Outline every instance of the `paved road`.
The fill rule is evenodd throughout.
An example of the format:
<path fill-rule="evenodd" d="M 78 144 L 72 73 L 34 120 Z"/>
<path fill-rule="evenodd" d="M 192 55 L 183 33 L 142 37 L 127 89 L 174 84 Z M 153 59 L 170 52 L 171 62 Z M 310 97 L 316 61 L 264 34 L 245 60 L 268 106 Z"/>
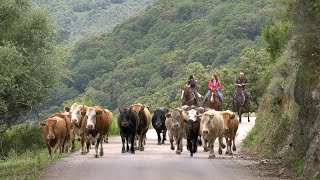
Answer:
<path fill-rule="evenodd" d="M 199 180 L 203 179 L 212 180 L 235 180 L 242 179 L 246 180 L 267 179 L 271 178 L 266 178 L 258 177 L 257 173 L 252 171 L 245 166 L 256 162 L 237 158 L 237 154 L 233 157 L 222 155 L 218 155 L 217 150 L 217 142 L 215 146 L 216 159 L 208 159 L 208 152 L 203 152 L 202 146 L 194 156 L 190 158 L 190 154 L 186 149 L 186 141 L 184 141 L 184 150 L 181 155 L 175 154 L 175 151 L 170 150 L 169 141 L 162 145 L 157 145 L 156 134 L 154 130 L 150 129 L 147 134 L 147 138 L 144 152 L 138 151 L 134 154 L 127 153 L 122 155 L 121 150 L 121 142 L 120 137 L 115 137 L 110 139 L 108 144 L 104 144 L 105 156 L 98 158 L 94 158 L 92 149 L 88 155 L 82 155 L 78 152 L 74 153 L 71 157 L 67 157 L 45 169 L 46 174 L 39 179 L 71 179 L 84 180 L 91 179 L 98 180 L 102 179 L 115 180 L 123 180 L 127 179 L 134 180 L 181 180 Z M 240 147 L 241 141 L 253 126 L 255 118 L 252 118 L 251 123 L 244 122 L 240 124 L 237 139 L 238 148 Z"/>

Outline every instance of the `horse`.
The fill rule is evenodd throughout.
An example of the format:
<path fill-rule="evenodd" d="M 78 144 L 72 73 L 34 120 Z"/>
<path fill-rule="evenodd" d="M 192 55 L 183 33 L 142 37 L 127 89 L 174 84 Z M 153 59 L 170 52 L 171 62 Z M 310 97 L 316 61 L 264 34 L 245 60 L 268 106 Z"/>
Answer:
<path fill-rule="evenodd" d="M 250 122 L 249 114 L 250 112 L 250 101 L 249 97 L 246 99 L 244 90 L 239 88 L 238 88 L 236 92 L 236 94 L 233 100 L 233 104 L 234 112 L 235 110 L 238 114 L 239 118 L 239 123 L 241 123 L 241 116 L 243 112 L 244 109 L 248 114 L 248 122 Z"/>
<path fill-rule="evenodd" d="M 211 109 L 213 109 L 217 111 L 221 111 L 222 109 L 222 103 L 217 93 L 217 91 L 214 87 L 210 92 L 209 97 L 208 95 L 207 107 Z"/>
<path fill-rule="evenodd" d="M 181 98 L 182 102 L 182 106 L 185 105 L 191 106 L 193 105 L 197 106 L 199 105 L 199 101 L 198 103 L 197 100 L 192 89 L 190 89 L 192 88 L 187 86 L 183 88 Z"/>

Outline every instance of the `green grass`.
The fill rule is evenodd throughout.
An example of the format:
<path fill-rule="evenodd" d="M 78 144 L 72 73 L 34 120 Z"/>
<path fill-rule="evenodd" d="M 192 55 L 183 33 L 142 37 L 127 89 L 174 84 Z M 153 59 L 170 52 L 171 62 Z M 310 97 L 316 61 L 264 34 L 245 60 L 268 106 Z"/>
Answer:
<path fill-rule="evenodd" d="M 13 152 L 9 152 L 9 157 L 5 160 L 1 160 L 0 163 L 0 179 L 36 179 L 41 175 L 42 175 L 43 168 L 47 165 L 52 163 L 56 161 L 62 157 L 64 157 L 70 154 L 71 153 L 64 154 L 62 155 L 56 154 L 54 158 L 52 159 L 48 156 L 48 152 L 46 148 L 41 150 L 36 151 L 38 152 L 32 152 L 28 151 L 22 154 L 18 155 L 17 155 Z"/>

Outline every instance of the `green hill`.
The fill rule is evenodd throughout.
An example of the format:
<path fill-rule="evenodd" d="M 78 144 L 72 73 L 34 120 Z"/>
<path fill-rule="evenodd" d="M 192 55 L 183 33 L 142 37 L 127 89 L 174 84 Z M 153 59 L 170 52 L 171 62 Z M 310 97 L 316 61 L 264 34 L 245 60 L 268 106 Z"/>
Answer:
<path fill-rule="evenodd" d="M 172 1 L 159 1 L 149 8 L 142 14 L 116 26 L 112 33 L 86 39 L 78 42 L 75 46 L 73 59 L 68 64 L 71 71 L 70 79 L 65 81 L 65 85 L 54 99 L 54 102 L 61 102 L 67 93 L 72 99 L 80 92 L 82 99 L 89 100 L 102 105 L 111 109 L 116 109 L 121 106 L 126 106 L 137 101 L 151 105 L 151 107 L 180 105 L 180 86 L 185 83 L 190 74 L 196 74 L 201 80 L 198 90 L 204 95 L 207 90 L 207 84 L 213 72 L 218 73 L 224 86 L 222 92 L 226 97 L 226 103 L 230 103 L 234 88 L 233 83 L 238 74 L 238 70 L 254 70 L 248 73 L 248 78 L 253 81 L 261 76 L 254 65 L 248 65 L 246 61 L 255 61 L 268 64 L 260 59 L 265 58 L 266 52 L 259 52 L 254 50 L 263 44 L 260 38 L 263 26 L 269 13 L 272 9 L 270 1 L 255 1 L 247 0 L 239 2 L 235 1 L 206 0 L 208 1 L 174 0 Z M 264 90 L 252 86 L 256 99 L 260 97 Z"/>
<path fill-rule="evenodd" d="M 53 0 L 33 0 L 35 5 L 42 7 L 47 8 L 51 13 L 52 18 L 56 25 L 59 36 L 58 37 L 59 41 L 67 43 L 73 43 L 85 37 L 92 36 L 96 36 L 100 34 L 110 32 L 116 25 L 121 23 L 131 17 L 136 16 L 139 12 L 144 10 L 147 7 L 152 4 L 155 0 L 89 0 Z"/>

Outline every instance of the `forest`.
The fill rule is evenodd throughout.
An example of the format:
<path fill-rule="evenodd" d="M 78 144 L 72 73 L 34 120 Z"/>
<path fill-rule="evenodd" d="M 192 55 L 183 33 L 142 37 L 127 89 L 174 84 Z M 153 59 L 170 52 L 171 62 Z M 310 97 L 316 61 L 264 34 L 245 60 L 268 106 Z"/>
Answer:
<path fill-rule="evenodd" d="M 319 68 L 319 2 L 315 0 L 306 2 L 297 0 L 245 0 L 241 1 L 201 0 L 142 1 L 138 4 L 139 8 L 135 9 L 130 0 L 124 1 L 56 1 L 36 0 L 32 6 L 32 2 L 25 0 L 18 3 L 10 0 L 0 2 L 0 25 L 5 28 L 0 28 L 0 64 L 0 126 L 1 130 L 0 141 L 0 152 L 5 158 L 13 147 L 4 137 L 14 137 L 8 134 L 13 126 L 22 122 L 35 123 L 56 112 L 62 111 L 64 106 L 69 106 L 74 102 L 99 105 L 116 112 L 119 107 L 125 107 L 136 102 L 146 104 L 153 110 L 158 107 L 176 107 L 181 105 L 180 97 L 181 87 L 185 85 L 190 74 L 195 74 L 200 80 L 197 89 L 203 95 L 208 91 L 207 84 L 212 74 L 217 74 L 222 84 L 222 93 L 225 98 L 224 109 L 231 109 L 231 100 L 235 90 L 234 83 L 240 71 L 244 71 L 249 81 L 248 89 L 253 97 L 253 109 L 257 114 L 256 127 L 249 133 L 244 145 L 249 151 L 283 159 L 284 163 L 306 177 L 318 177 L 320 166 L 318 158 L 320 120 L 318 103 L 320 99 Z M 110 14 L 104 14 L 112 8 L 116 9 Z M 112 24 L 104 23 L 114 17 Z M 121 14 L 118 19 L 114 14 Z"/>

